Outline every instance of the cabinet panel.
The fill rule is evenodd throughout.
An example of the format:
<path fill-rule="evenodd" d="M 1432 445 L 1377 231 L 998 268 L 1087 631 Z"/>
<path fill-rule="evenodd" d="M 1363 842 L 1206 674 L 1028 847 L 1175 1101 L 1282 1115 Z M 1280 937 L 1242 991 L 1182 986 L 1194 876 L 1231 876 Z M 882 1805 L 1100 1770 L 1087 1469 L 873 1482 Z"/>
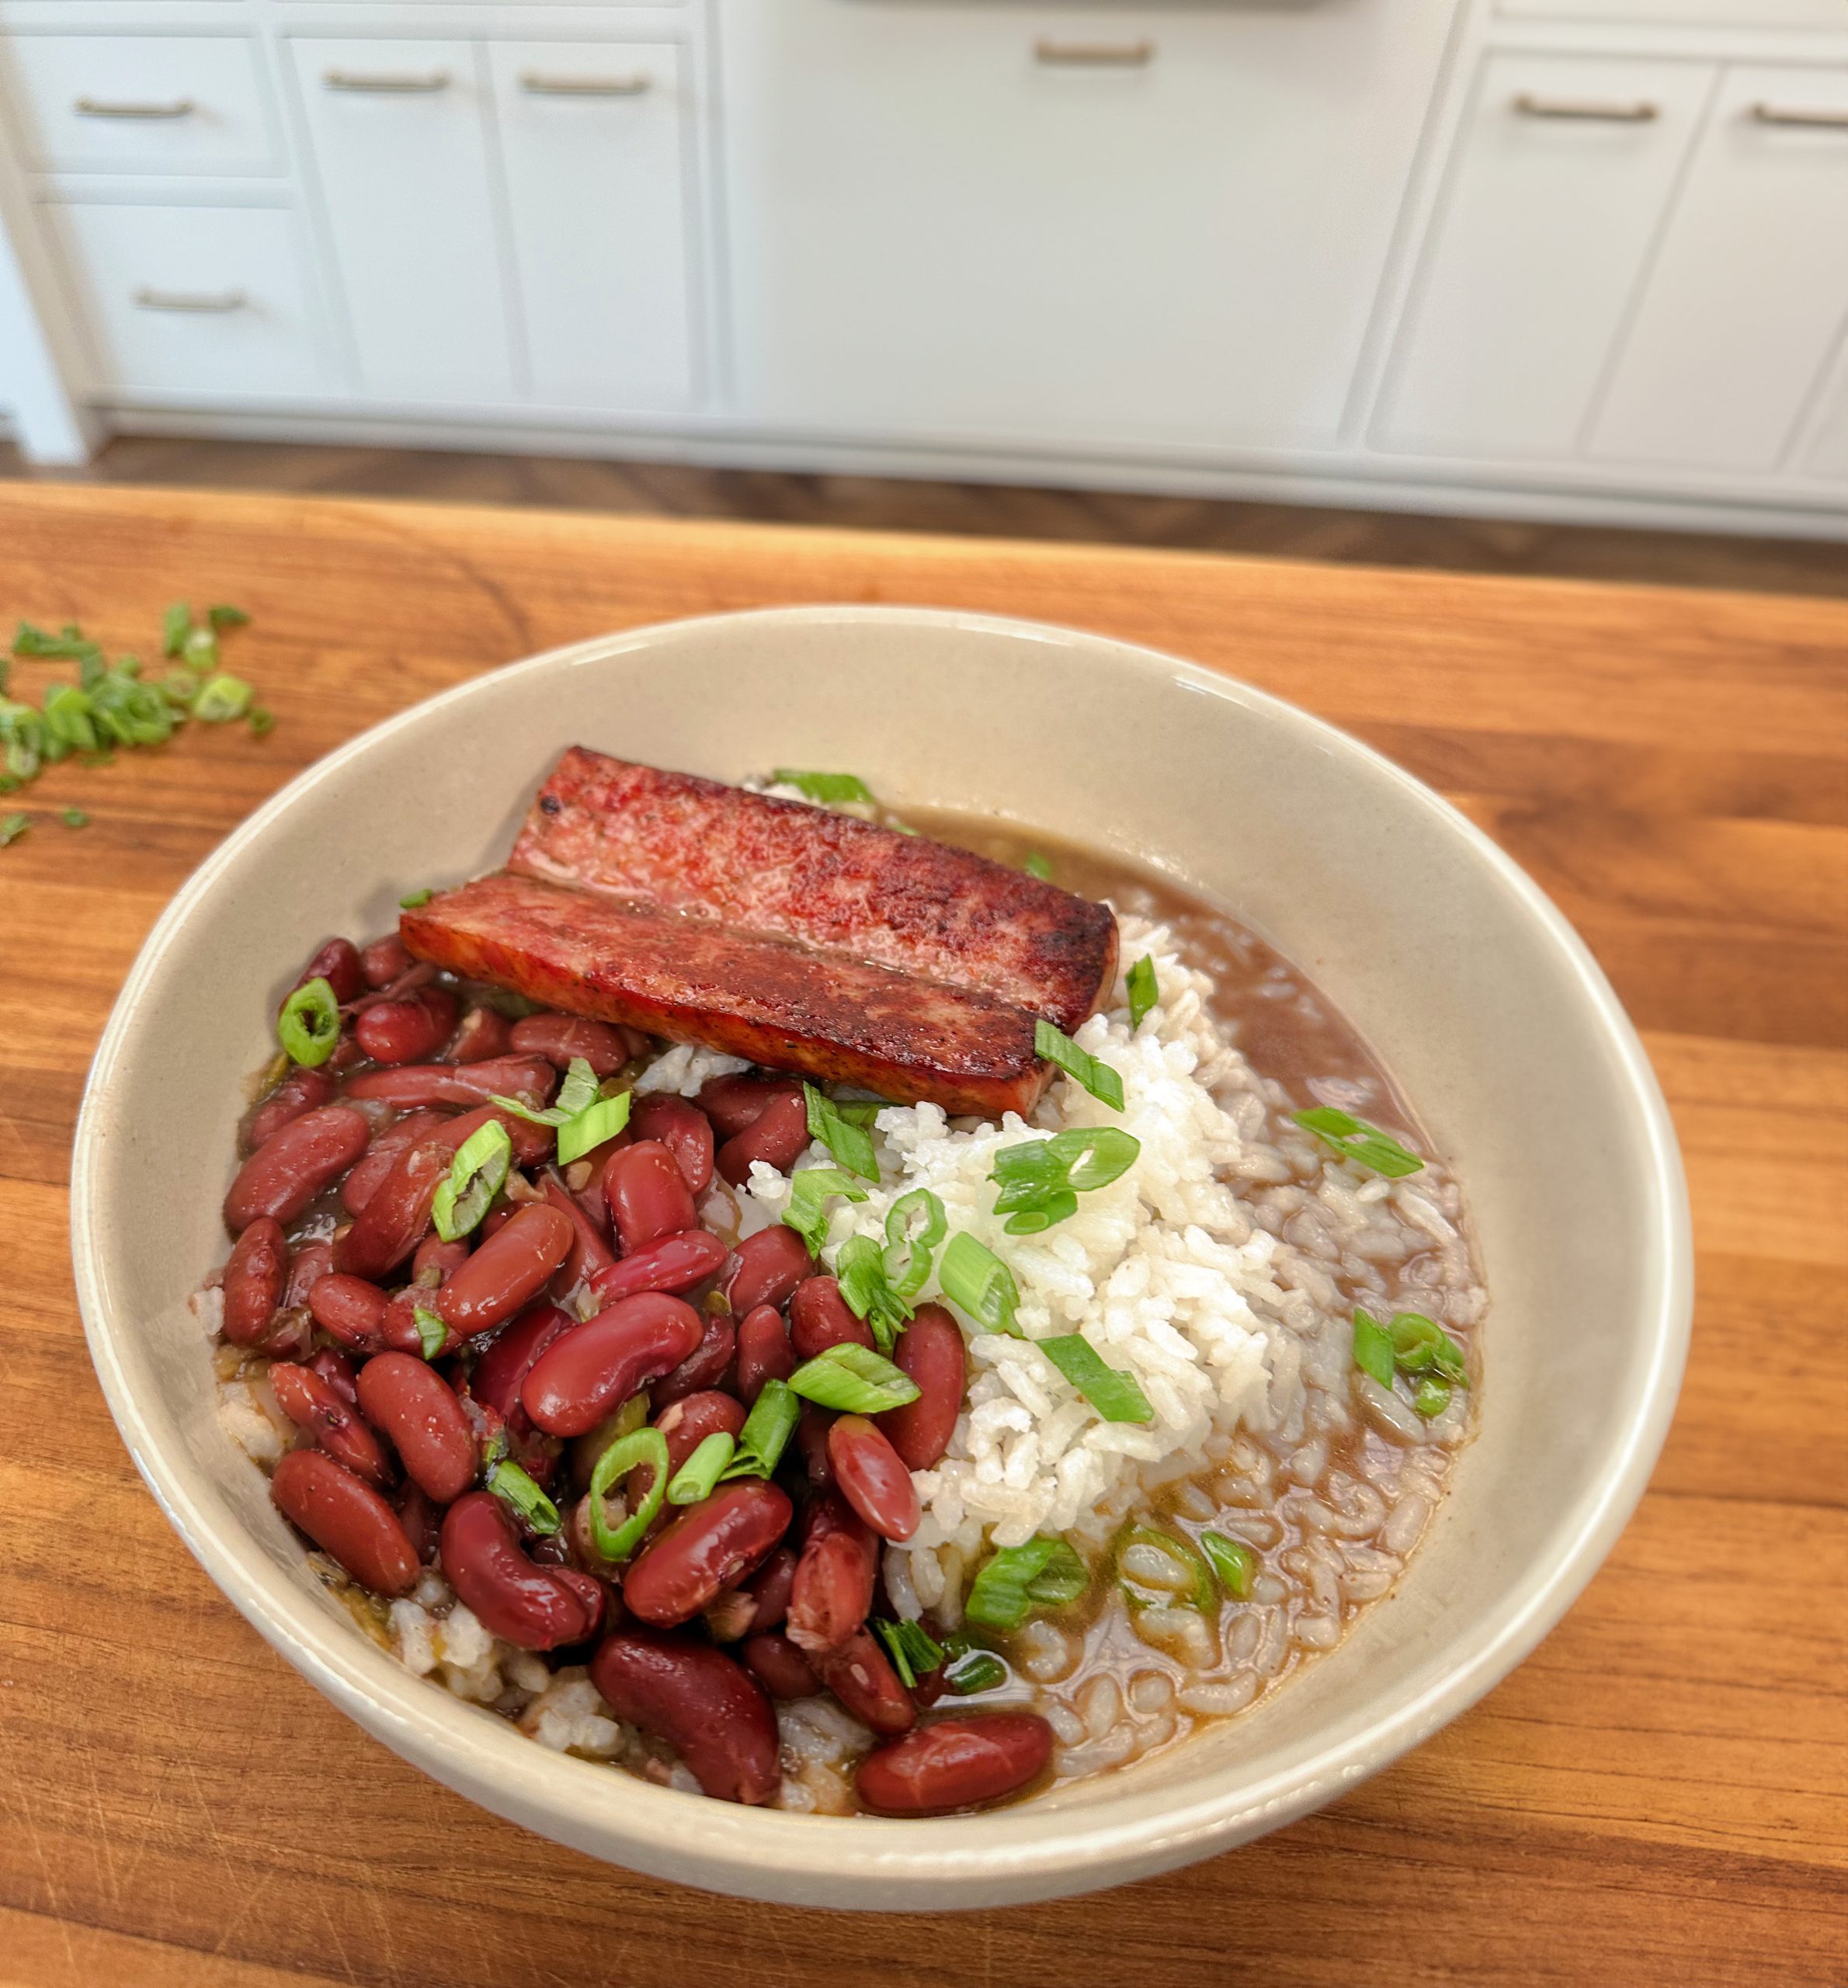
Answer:
<path fill-rule="evenodd" d="M 92 336 L 104 387 L 120 390 L 196 394 L 214 398 L 299 395 L 325 390 L 294 216 L 275 210 L 62 203 L 43 210 Z"/>
<path fill-rule="evenodd" d="M 1594 429 L 1590 452 L 1601 458 L 1770 471 L 1782 459 L 1848 313 L 1848 70 L 1766 67 L 1728 71 Z"/>
<path fill-rule="evenodd" d="M 495 210 L 476 50 L 472 43 L 432 40 L 300 40 L 291 49 L 363 381 L 369 393 L 421 401 L 508 400 L 516 394 L 516 378 L 494 217 Z"/>
<path fill-rule="evenodd" d="M 1787 28 L 1848 30 L 1848 0 L 1498 0 L 1497 12 L 1512 18 L 1560 19 L 1592 23 L 1732 26 L 1752 29 Z"/>
<path fill-rule="evenodd" d="M 1565 455 L 1574 449 L 1714 78 L 1707 64 L 1521 55 L 1490 56 L 1482 68 L 1402 328 L 1380 436 L 1389 447 L 1445 452 Z"/>
<path fill-rule="evenodd" d="M 1304 8 L 843 5 L 836 0 L 724 0 L 724 126 L 739 394 L 745 412 L 765 420 L 904 433 L 1159 446 L 1329 444 L 1336 436 L 1454 12 L 1452 0 L 1360 0 Z"/>
<path fill-rule="evenodd" d="M 685 405 L 693 394 L 693 316 L 686 158 L 689 113 L 682 50 L 671 43 L 493 43 L 487 50 L 495 86 L 522 311 L 533 391 L 539 400 L 563 405 L 664 408 Z"/>

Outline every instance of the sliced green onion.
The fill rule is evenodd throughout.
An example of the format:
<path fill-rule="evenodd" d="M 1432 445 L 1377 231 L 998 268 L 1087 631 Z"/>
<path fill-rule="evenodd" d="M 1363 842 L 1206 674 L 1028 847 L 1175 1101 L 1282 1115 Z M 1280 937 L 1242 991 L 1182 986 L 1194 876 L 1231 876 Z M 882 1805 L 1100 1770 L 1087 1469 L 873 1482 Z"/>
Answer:
<path fill-rule="evenodd" d="M 847 1171 L 877 1184 L 880 1176 L 872 1138 L 865 1128 L 846 1118 L 824 1093 L 805 1081 L 803 1086 L 810 1136 L 822 1144 Z"/>
<path fill-rule="evenodd" d="M 246 612 L 234 606 L 220 603 L 210 606 L 207 610 L 207 620 L 213 631 L 221 632 L 230 628 L 248 624 L 251 617 Z"/>
<path fill-rule="evenodd" d="M 787 1384 L 791 1392 L 822 1406 L 854 1414 L 872 1415 L 905 1405 L 918 1399 L 921 1392 L 914 1381 L 880 1354 L 854 1342 L 833 1345 L 797 1369 Z"/>
<path fill-rule="evenodd" d="M 558 1158 L 561 1165 L 568 1164 L 616 1136 L 627 1127 L 632 1104 L 631 1093 L 625 1090 L 612 1097 L 598 1099 L 558 1129 Z"/>
<path fill-rule="evenodd" d="M 938 1669 L 944 1661 L 945 1652 L 916 1621 L 874 1618 L 870 1624 L 889 1653 L 902 1684 L 908 1690 L 915 1687 L 919 1676 Z"/>
<path fill-rule="evenodd" d="M 89 825 L 91 818 L 86 812 L 74 806 L 62 810 L 61 818 L 66 826 L 73 829 L 80 829 Z"/>
<path fill-rule="evenodd" d="M 857 1185 L 849 1174 L 835 1167 L 818 1166 L 801 1170 L 790 1175 L 790 1198 L 780 1220 L 802 1237 L 811 1256 L 818 1255 L 825 1240 L 832 1217 L 825 1205 L 829 1197 L 838 1194 L 854 1203 L 865 1201 L 867 1190 Z"/>
<path fill-rule="evenodd" d="M 1407 1312 L 1395 1315 L 1389 1328 L 1394 1357 L 1401 1370 L 1412 1375 L 1432 1371 L 1454 1383 L 1468 1385 L 1467 1360 L 1461 1347 L 1432 1320 L 1422 1315 Z"/>
<path fill-rule="evenodd" d="M 496 1461 L 486 1474 L 485 1487 L 515 1511 L 529 1531 L 546 1537 L 557 1534 L 561 1530 L 561 1519 L 556 1505 L 525 1470 L 516 1463 L 505 1460 Z"/>
<path fill-rule="evenodd" d="M 287 998 L 278 1016 L 277 1034 L 279 1041 L 295 1063 L 316 1068 L 328 1059 L 339 1038 L 340 1023 L 338 999 L 327 979 L 318 976 L 296 989 Z"/>
<path fill-rule="evenodd" d="M 692 1505 L 709 1496 L 732 1460 L 735 1447 L 733 1436 L 721 1430 L 704 1438 L 674 1475 L 667 1489 L 668 1502 L 678 1505 Z"/>
<path fill-rule="evenodd" d="M 1051 864 L 1047 857 L 1040 851 L 1030 851 L 1022 861 L 1020 867 L 1027 874 L 1039 881 L 1049 881 L 1053 874 Z"/>
<path fill-rule="evenodd" d="M 1218 1591 L 1212 1571 L 1205 1559 L 1186 1540 L 1151 1525 L 1135 1524 L 1120 1534 L 1115 1550 L 1117 1576 L 1126 1599 L 1133 1607 L 1185 1605 L 1207 1612 L 1216 1606 Z M 1132 1548 L 1158 1551 L 1176 1564 L 1188 1576 L 1186 1593 L 1150 1580 L 1124 1566 L 1124 1556 Z"/>
<path fill-rule="evenodd" d="M 599 1097 L 599 1084 L 587 1059 L 572 1058 L 554 1104 L 546 1107 L 534 1107 L 514 1098 L 490 1093 L 490 1101 L 516 1116 L 533 1124 L 555 1128 L 562 1127 L 589 1107 Z"/>
<path fill-rule="evenodd" d="M 1070 1037 L 1042 1017 L 1035 1022 L 1035 1054 L 1053 1062 L 1091 1094 L 1111 1108 L 1120 1110 L 1124 1107 L 1124 1097 L 1120 1075 L 1111 1066 L 1085 1051 Z"/>
<path fill-rule="evenodd" d="M 1018 1288 L 1009 1268 L 974 1236 L 964 1230 L 952 1236 L 943 1250 L 937 1274 L 943 1294 L 968 1314 L 985 1331 L 1024 1337 L 1015 1317 L 1019 1300 Z"/>
<path fill-rule="evenodd" d="M 43 701 L 46 721 L 50 735 L 73 749 L 87 752 L 98 750 L 99 743 L 92 718 L 92 706 L 90 697 L 81 689 L 67 683 L 48 686 Z"/>
<path fill-rule="evenodd" d="M 1422 1170 L 1424 1162 L 1395 1140 L 1370 1124 L 1336 1107 L 1322 1106 L 1293 1114 L 1294 1122 L 1321 1138 L 1344 1159 L 1352 1159 L 1367 1170 L 1387 1178 L 1402 1178 Z"/>
<path fill-rule="evenodd" d="M 601 1454 L 593 1470 L 589 1491 L 591 1538 L 598 1555 L 610 1562 L 624 1562 L 637 1546 L 665 1501 L 669 1461 L 665 1438 L 657 1427 L 644 1427 L 618 1437 Z M 604 1500 L 618 1479 L 642 1464 L 651 1466 L 650 1486 L 637 1507 L 619 1527 L 611 1528 L 605 1515 Z"/>
<path fill-rule="evenodd" d="M 801 1416 L 801 1403 L 787 1384 L 779 1379 L 766 1380 L 738 1437 L 735 1456 L 723 1474 L 727 1479 L 752 1475 L 767 1478 L 773 1474 Z"/>
<path fill-rule="evenodd" d="M 916 1296 L 929 1278 L 935 1253 L 947 1233 L 947 1216 L 942 1201 L 931 1190 L 919 1187 L 899 1197 L 888 1210 L 884 1227 L 888 1244 L 884 1253 L 885 1273 L 891 1288 L 900 1299 L 908 1301 Z M 915 1232 L 910 1228 L 912 1216 L 922 1210 L 922 1222 Z"/>
<path fill-rule="evenodd" d="M 1248 1599 L 1258 1566 L 1257 1557 L 1250 1548 L 1219 1531 L 1209 1530 L 1200 1534 L 1197 1544 L 1228 1595 L 1238 1600 Z"/>
<path fill-rule="evenodd" d="M 870 1324 L 879 1351 L 889 1354 L 897 1336 L 912 1315 L 912 1306 L 894 1291 L 888 1280 L 884 1251 L 873 1239 L 857 1235 L 849 1239 L 837 1252 L 834 1267 L 841 1296 L 855 1316 Z"/>
<path fill-rule="evenodd" d="M 165 701 L 171 706 L 183 712 L 189 712 L 200 687 L 198 678 L 189 671 L 176 669 L 167 673 L 155 687 Z"/>
<path fill-rule="evenodd" d="M 468 1137 L 455 1155 L 449 1175 L 437 1187 L 432 1207 L 432 1223 L 441 1240 L 453 1242 L 472 1232 L 481 1222 L 508 1176 L 512 1161 L 512 1144 L 505 1127 L 495 1120 L 489 1120 Z"/>
<path fill-rule="evenodd" d="M 1353 1355 L 1356 1365 L 1383 1388 L 1391 1388 L 1393 1382 L 1395 1361 L 1393 1340 L 1389 1331 L 1363 1310 L 1356 1309 L 1353 1315 Z"/>
<path fill-rule="evenodd" d="M 944 1681 L 949 1690 L 959 1695 L 971 1695 L 992 1690 L 1006 1683 L 1009 1675 L 1006 1664 L 995 1653 L 973 1648 L 956 1660 L 944 1672 Z"/>
<path fill-rule="evenodd" d="M 1005 1226 L 1009 1234 L 1037 1233 L 1076 1212 L 1076 1194 L 1110 1185 L 1131 1166 L 1140 1153 L 1140 1142 L 1134 1136 L 1113 1127 L 1075 1128 L 1047 1138 L 1002 1149 L 996 1152 L 992 1178 L 1002 1184 L 994 1211 L 1010 1216 Z"/>
<path fill-rule="evenodd" d="M 194 627 L 189 631 L 182 642 L 180 652 L 181 661 L 187 666 L 203 672 L 216 669 L 219 657 L 219 645 L 216 631 L 208 627 Z"/>
<path fill-rule="evenodd" d="M 434 1360 L 442 1350 L 449 1337 L 449 1326 L 442 1318 L 421 1306 L 413 1305 L 413 1317 L 423 1357 L 427 1361 Z"/>
<path fill-rule="evenodd" d="M 875 797 L 860 777 L 848 773 L 783 768 L 776 770 L 771 777 L 775 785 L 794 787 L 809 800 L 824 804 L 874 803 Z"/>
<path fill-rule="evenodd" d="M 1427 1375 L 1419 1382 L 1413 1393 L 1412 1405 L 1416 1413 L 1427 1420 L 1443 1413 L 1452 1398 L 1452 1387 L 1448 1382 L 1433 1375 Z"/>
<path fill-rule="evenodd" d="M 205 683 L 193 706 L 193 715 L 203 723 L 227 723 L 244 715 L 249 707 L 252 696 L 252 686 L 244 680 L 228 674 L 215 675 Z"/>
<path fill-rule="evenodd" d="M 54 636 L 23 620 L 19 620 L 11 649 L 16 656 L 61 660 L 81 660 L 99 652 L 97 644 L 83 637 L 77 624 L 67 624 L 61 634 Z"/>
<path fill-rule="evenodd" d="M 848 1122 L 862 1128 L 870 1127 L 875 1122 L 879 1113 L 887 1107 L 879 1100 L 834 1100 L 834 1109 Z"/>
<path fill-rule="evenodd" d="M 1078 1599 L 1089 1585 L 1089 1575 L 1082 1562 L 1065 1540 L 1039 1534 L 1021 1545 L 999 1550 L 979 1570 L 971 1587 L 964 1611 L 967 1619 L 1005 1631 L 1018 1628 L 1035 1607 L 1060 1608 Z"/>
<path fill-rule="evenodd" d="M 253 705 L 248 713 L 248 726 L 252 735 L 259 738 L 266 736 L 273 730 L 276 721 L 273 713 L 266 707 Z"/>
<path fill-rule="evenodd" d="M 192 617 L 189 605 L 184 602 L 175 602 L 166 608 L 163 620 L 163 652 L 169 658 L 179 657 L 192 625 Z"/>
<path fill-rule="evenodd" d="M 1154 1412 L 1133 1374 L 1110 1368 L 1082 1335 L 1073 1334 L 1039 1340 L 1033 1343 L 1107 1423 L 1138 1423 L 1153 1420 Z"/>
<path fill-rule="evenodd" d="M 419 908 L 430 901 L 435 894 L 433 889 L 425 888 L 411 892 L 401 897 L 398 902 L 401 909 L 411 909 Z"/>
<path fill-rule="evenodd" d="M 1145 955 L 1131 967 L 1127 978 L 1131 1033 L 1138 1029 L 1142 1020 L 1158 1004 L 1159 996 L 1152 955 Z"/>
<path fill-rule="evenodd" d="M 0 818 L 0 847 L 8 846 L 24 833 L 30 825 L 29 816 L 23 812 L 15 812 Z"/>

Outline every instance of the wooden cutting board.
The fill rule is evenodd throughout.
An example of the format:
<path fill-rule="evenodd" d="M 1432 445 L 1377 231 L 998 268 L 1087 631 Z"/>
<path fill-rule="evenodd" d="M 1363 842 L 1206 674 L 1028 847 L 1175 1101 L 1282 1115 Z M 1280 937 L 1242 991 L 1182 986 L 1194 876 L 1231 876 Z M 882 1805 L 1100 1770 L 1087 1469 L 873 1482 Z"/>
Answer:
<path fill-rule="evenodd" d="M 366 1982 L 403 1988 L 940 1988 L 1072 1983 L 1731 1983 L 1813 1988 L 1848 1979 L 1848 606 L 1797 600 L 1444 577 L 1206 557 L 495 511 L 20 485 L 0 489 L 0 610 L 152 655 L 168 600 L 233 601 L 255 617 L 229 654 L 277 718 L 272 735 L 205 728 L 102 769 L 65 764 L 4 802 L 35 822 L 0 857 L 0 1354 L 11 1434 L 0 1449 L 0 1987 L 250 1988 Z M 831 1915 L 717 1899 L 599 1865 L 474 1809 L 372 1743 L 267 1649 L 196 1568 L 135 1476 L 90 1374 L 68 1267 L 67 1154 L 85 1064 L 135 950 L 176 885 L 238 820 L 308 761 L 411 701 L 520 655 L 623 626 L 759 604 L 840 600 L 957 606 L 1071 623 L 1175 651 L 1278 692 L 1349 728 L 1450 794 L 1536 876 L 1587 937 L 1644 1032 L 1679 1124 L 1694 1196 L 1700 1308 L 1682 1407 L 1650 1493 L 1606 1569 L 1539 1652 L 1469 1715 L 1327 1812 L 1204 1865 L 1092 1899 L 936 1919 Z"/>

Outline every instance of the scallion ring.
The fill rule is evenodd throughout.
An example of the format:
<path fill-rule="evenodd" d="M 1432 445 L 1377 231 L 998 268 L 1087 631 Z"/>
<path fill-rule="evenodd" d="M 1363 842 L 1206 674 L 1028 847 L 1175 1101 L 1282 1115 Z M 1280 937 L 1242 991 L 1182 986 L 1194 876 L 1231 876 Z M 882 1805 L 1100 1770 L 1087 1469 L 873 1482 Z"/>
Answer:
<path fill-rule="evenodd" d="M 333 989 L 325 978 L 317 977 L 293 991 L 283 1003 L 277 1020 L 278 1040 L 294 1062 L 307 1067 L 316 1067 L 327 1061 L 339 1041 L 340 1032 L 339 1006 Z"/>
<path fill-rule="evenodd" d="M 626 1561 L 638 1545 L 663 1505 L 668 1486 L 669 1459 L 665 1439 L 659 1430 L 649 1425 L 618 1437 L 605 1449 L 594 1468 L 589 1490 L 591 1538 L 599 1555 L 613 1563 Z M 618 1480 L 630 1471 L 644 1464 L 652 1467 L 650 1486 L 638 1504 L 620 1525 L 612 1529 L 605 1515 L 604 1500 Z"/>

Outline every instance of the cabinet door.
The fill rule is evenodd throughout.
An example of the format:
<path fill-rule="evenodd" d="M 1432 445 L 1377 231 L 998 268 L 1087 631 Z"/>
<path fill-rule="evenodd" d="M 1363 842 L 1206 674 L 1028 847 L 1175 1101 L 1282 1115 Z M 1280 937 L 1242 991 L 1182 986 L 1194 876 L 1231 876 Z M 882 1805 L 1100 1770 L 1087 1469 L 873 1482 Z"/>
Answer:
<path fill-rule="evenodd" d="M 533 391 L 537 399 L 561 405 L 662 408 L 685 405 L 693 395 L 692 276 L 686 164 L 689 128 L 682 50 L 672 43 L 495 43 L 488 50 L 503 151 L 519 298 Z"/>
<path fill-rule="evenodd" d="M 508 401 L 516 393 L 474 44 L 463 41 L 304 40 L 292 43 L 292 53 L 363 384 L 371 394 L 418 401 Z"/>
<path fill-rule="evenodd" d="M 1567 455 L 1576 445 L 1714 78 L 1710 66 L 1691 63 L 1509 54 L 1488 57 L 1480 71 L 1423 257 L 1388 387 L 1379 439 L 1390 448 L 1461 454 Z"/>
<path fill-rule="evenodd" d="M 1153 446 L 1327 446 L 1336 436 L 1454 10 L 1451 0 L 1358 0 L 1304 7 L 850 5 L 834 0 L 723 0 L 724 137 L 738 394 L 758 419 L 926 437 Z"/>
<path fill-rule="evenodd" d="M 1601 458 L 1769 471 L 1782 460 L 1848 314 L 1848 70 L 1763 67 L 1728 71 L 1593 430 L 1591 453 Z"/>

